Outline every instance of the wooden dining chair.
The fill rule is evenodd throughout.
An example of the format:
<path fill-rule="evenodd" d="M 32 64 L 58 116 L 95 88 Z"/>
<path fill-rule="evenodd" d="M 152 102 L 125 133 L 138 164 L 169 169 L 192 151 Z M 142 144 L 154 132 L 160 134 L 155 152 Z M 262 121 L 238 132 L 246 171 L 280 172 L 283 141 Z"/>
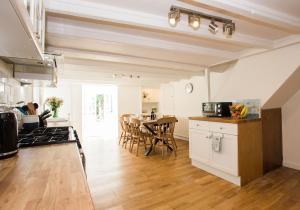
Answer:
<path fill-rule="evenodd" d="M 127 148 L 128 141 L 130 143 L 132 139 L 132 133 L 130 123 L 131 117 L 135 115 L 127 114 L 126 114 L 122 116 L 123 118 L 123 125 L 125 133 L 124 140 L 122 146 L 123 147 Z"/>
<path fill-rule="evenodd" d="M 120 115 L 119 122 L 120 122 L 121 132 L 119 140 L 119 145 L 120 145 L 122 141 L 122 146 L 125 141 L 126 135 L 126 131 L 124 127 L 124 122 L 125 124 L 123 114 L 121 117 Z"/>
<path fill-rule="evenodd" d="M 129 124 L 130 124 L 130 118 L 136 115 L 133 114 L 124 114 L 120 116 L 121 133 L 119 141 L 119 143 L 120 145 L 122 141 L 122 147 L 126 146 L 125 147 L 126 149 L 127 145 L 127 142 L 130 141 L 131 136 Z"/>
<path fill-rule="evenodd" d="M 162 158 L 164 158 L 164 149 L 166 146 L 166 148 L 170 147 L 174 150 L 173 151 L 176 158 L 176 149 L 177 151 L 176 143 L 174 137 L 174 135 L 175 125 L 178 120 L 174 117 L 164 117 L 160 119 L 158 119 L 156 127 L 157 137 L 160 141 L 160 142 L 158 145 L 161 149 Z"/>
<path fill-rule="evenodd" d="M 139 119 L 135 118 L 131 118 L 130 121 L 131 138 L 130 143 L 130 152 L 132 152 L 135 144 L 137 145 L 136 152 L 136 156 L 138 156 L 139 146 L 140 148 L 140 146 L 142 142 L 142 147 L 143 145 L 146 150 L 147 142 L 147 133 L 144 132 L 141 125 L 141 121 Z"/>
<path fill-rule="evenodd" d="M 164 115 L 161 117 L 166 118 L 175 118 L 176 120 L 175 124 L 177 121 L 178 121 L 176 117 L 174 116 L 176 115 Z M 174 136 L 174 131 L 175 127 L 174 125 L 173 134 L 172 132 L 172 137 L 174 140 L 174 142 L 177 149 L 177 144 L 175 139 Z"/>

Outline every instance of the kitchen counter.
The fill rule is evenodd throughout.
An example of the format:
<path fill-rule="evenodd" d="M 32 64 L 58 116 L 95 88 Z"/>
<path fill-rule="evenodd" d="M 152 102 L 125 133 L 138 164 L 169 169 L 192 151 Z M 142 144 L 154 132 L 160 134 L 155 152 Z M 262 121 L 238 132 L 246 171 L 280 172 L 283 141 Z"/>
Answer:
<path fill-rule="evenodd" d="M 189 126 L 189 142 L 190 150 L 189 154 L 193 165 L 201 169 L 213 174 L 239 186 L 243 186 L 255 179 L 263 175 L 262 131 L 262 123 L 261 119 L 239 119 L 225 118 L 203 117 L 190 117 Z"/>
<path fill-rule="evenodd" d="M 253 121 L 261 121 L 261 118 L 247 119 L 236 119 L 229 117 L 212 117 L 196 116 L 192 116 L 194 117 L 189 117 L 189 120 L 193 120 L 206 121 L 214 122 L 227 123 L 232 123 L 236 124 L 248 122 Z"/>
<path fill-rule="evenodd" d="M 55 210 L 60 209 L 69 210 L 90 210 L 94 209 L 92 200 L 83 168 L 76 143 L 70 143 L 68 144 L 60 144 L 26 148 L 22 148 L 17 155 L 11 158 L 0 161 L 0 209 L 18 210 L 27 209 L 32 209 Z"/>
<path fill-rule="evenodd" d="M 59 127 L 72 126 L 70 121 L 47 121 L 47 127 Z"/>

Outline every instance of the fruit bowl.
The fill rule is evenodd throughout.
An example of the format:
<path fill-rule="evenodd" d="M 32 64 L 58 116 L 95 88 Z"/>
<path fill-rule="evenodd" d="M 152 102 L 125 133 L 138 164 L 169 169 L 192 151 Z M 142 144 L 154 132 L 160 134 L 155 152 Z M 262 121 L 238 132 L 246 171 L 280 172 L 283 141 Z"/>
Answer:
<path fill-rule="evenodd" d="M 232 104 L 234 105 L 230 106 L 231 117 L 237 119 L 243 119 L 247 117 L 248 111 L 248 107 L 243 104 Z"/>

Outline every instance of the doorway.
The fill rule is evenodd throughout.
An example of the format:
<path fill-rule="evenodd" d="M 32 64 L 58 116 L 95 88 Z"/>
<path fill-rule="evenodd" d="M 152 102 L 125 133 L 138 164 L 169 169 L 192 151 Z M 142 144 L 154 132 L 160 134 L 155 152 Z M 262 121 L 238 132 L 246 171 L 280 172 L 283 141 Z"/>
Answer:
<path fill-rule="evenodd" d="M 117 138 L 118 134 L 117 101 L 117 87 L 112 85 L 83 85 L 82 115 L 83 139 L 100 139 L 113 140 Z"/>

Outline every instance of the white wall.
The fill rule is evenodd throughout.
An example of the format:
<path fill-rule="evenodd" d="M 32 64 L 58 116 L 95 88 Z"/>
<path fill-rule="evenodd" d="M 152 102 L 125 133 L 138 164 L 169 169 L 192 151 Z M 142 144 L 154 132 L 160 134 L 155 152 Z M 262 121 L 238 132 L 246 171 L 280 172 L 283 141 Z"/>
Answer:
<path fill-rule="evenodd" d="M 61 117 L 67 119 L 69 119 L 71 114 L 72 106 L 72 99 L 71 95 L 72 85 L 68 84 L 70 85 L 60 85 L 56 88 L 47 87 L 41 88 L 41 92 L 42 90 L 44 92 L 43 96 L 41 100 L 41 106 L 45 106 L 45 108 L 49 108 L 45 103 L 46 99 L 50 97 L 57 97 L 62 99 L 63 101 L 63 105 L 60 107 L 58 113 L 60 118 Z"/>
<path fill-rule="evenodd" d="M 74 128 L 75 129 L 76 129 L 80 139 L 85 140 L 83 139 L 82 138 L 82 85 L 78 84 L 74 84 L 72 85 L 71 86 L 71 94 L 70 92 L 71 103 L 70 120 Z"/>
<path fill-rule="evenodd" d="M 65 119 L 69 120 L 71 124 L 77 132 L 79 136 L 79 137 L 82 141 L 82 86 L 79 84 L 74 84 L 69 83 L 65 84 L 59 84 L 57 88 L 41 87 L 40 90 L 42 92 L 40 101 L 41 103 L 41 111 L 46 99 L 53 96 L 61 98 L 65 101 L 64 102 L 62 106 L 59 110 L 59 117 L 65 118 Z"/>
<path fill-rule="evenodd" d="M 142 113 L 142 90 L 141 86 L 125 86 L 122 85 L 118 86 L 118 116 L 122 115 L 123 114 L 134 114 L 138 115 Z M 120 134 L 120 125 L 118 125 L 119 127 L 119 136 Z"/>
<path fill-rule="evenodd" d="M 20 94 L 20 86 L 19 82 L 18 82 L 12 78 L 13 76 L 13 66 L 9 64 L 7 64 L 3 61 L 0 58 L 0 103 L 3 104 L 14 104 L 19 101 L 22 96 Z"/>
<path fill-rule="evenodd" d="M 300 170 L 300 154 L 299 150 L 300 148 L 300 89 L 293 97 L 289 99 L 287 103 L 282 107 L 282 118 L 283 140 L 283 164 L 288 167 L 294 168 Z"/>
<path fill-rule="evenodd" d="M 142 112 L 142 94 L 141 87 L 139 86 L 118 86 L 118 113 L 119 117 L 120 115 L 125 113 L 136 114 L 141 114 Z"/>
<path fill-rule="evenodd" d="M 176 126 L 175 133 L 176 136 L 183 139 L 188 139 L 188 117 L 193 116 L 197 116 L 202 115 L 202 102 L 207 101 L 207 88 L 205 78 L 204 76 L 197 76 L 199 77 L 194 77 L 189 80 L 183 80 L 176 82 L 172 82 L 168 84 L 161 85 L 160 106 L 160 114 L 168 114 L 175 115 L 179 121 Z M 185 85 L 188 83 L 192 83 L 194 87 L 193 93 L 189 94 L 185 92 Z"/>
<path fill-rule="evenodd" d="M 267 101 L 268 105 L 263 108 L 272 108 L 279 107 L 283 104 L 272 103 L 272 101 L 268 101 L 277 90 L 282 86 L 292 73 L 294 73 L 300 64 L 299 54 L 300 50 L 300 44 L 294 45 L 274 50 L 265 53 L 243 58 L 228 66 L 226 65 L 216 68 L 210 69 L 220 71 L 225 73 L 211 73 L 211 92 L 212 100 L 219 101 L 225 101 L 237 99 L 260 99 L 263 106 Z"/>

